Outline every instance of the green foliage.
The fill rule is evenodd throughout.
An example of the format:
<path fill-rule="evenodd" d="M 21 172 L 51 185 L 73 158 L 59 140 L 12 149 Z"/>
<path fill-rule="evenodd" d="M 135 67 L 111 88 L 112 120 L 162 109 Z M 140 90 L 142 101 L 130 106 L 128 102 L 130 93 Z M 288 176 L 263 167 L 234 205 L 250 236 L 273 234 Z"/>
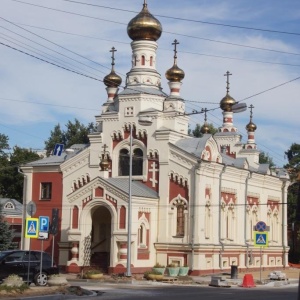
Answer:
<path fill-rule="evenodd" d="M 271 166 L 269 167 L 274 167 L 275 165 L 272 158 L 269 156 L 270 155 L 264 152 L 261 152 L 259 155 L 259 163 L 262 164 L 268 164 Z"/>
<path fill-rule="evenodd" d="M 296 180 L 299 175 L 300 169 L 300 144 L 293 143 L 291 146 L 285 153 L 288 159 L 288 164 L 287 164 L 283 167 L 286 168 L 288 171 L 290 175 L 291 180 L 294 181 Z"/>
<path fill-rule="evenodd" d="M 286 168 L 289 174 L 292 183 L 288 189 L 288 221 L 290 224 L 297 221 L 300 221 L 300 144 L 293 143 L 289 149 L 285 153 L 288 159 L 288 163 L 283 167 Z"/>
<path fill-rule="evenodd" d="M 2 251 L 10 249 L 12 245 L 13 234 L 9 227 L 9 224 L 4 220 L 4 216 L 2 214 L 2 208 L 0 205 L 0 251 Z"/>
<path fill-rule="evenodd" d="M 18 201 L 22 202 L 23 194 L 23 185 L 24 179 L 23 175 L 18 172 L 19 165 L 37 160 L 41 157 L 34 152 L 30 150 L 16 146 L 12 149 L 12 153 L 9 160 L 7 159 L 5 167 L 1 169 L 0 176 L 0 195 L 1 197 L 18 199 Z"/>
<path fill-rule="evenodd" d="M 157 262 L 154 266 L 154 268 L 164 268 L 165 266 Z"/>
<path fill-rule="evenodd" d="M 62 130 L 58 123 L 51 132 L 49 137 L 47 141 L 45 141 L 45 148 L 47 151 L 47 155 L 51 155 L 49 154 L 54 150 L 55 144 L 63 144 L 67 148 L 68 148 L 75 144 L 88 144 L 89 142 L 88 135 L 90 131 L 95 130 L 95 127 L 93 123 L 90 123 L 86 126 L 81 123 L 75 118 L 73 122 L 69 121 L 66 125 L 66 130 Z"/>
<path fill-rule="evenodd" d="M 0 285 L 0 291 L 5 291 L 10 293 L 14 293 L 15 295 L 15 292 L 20 293 L 22 294 L 25 290 L 29 289 L 29 286 L 25 283 L 21 284 L 23 285 L 17 286 L 9 286 L 4 284 Z"/>

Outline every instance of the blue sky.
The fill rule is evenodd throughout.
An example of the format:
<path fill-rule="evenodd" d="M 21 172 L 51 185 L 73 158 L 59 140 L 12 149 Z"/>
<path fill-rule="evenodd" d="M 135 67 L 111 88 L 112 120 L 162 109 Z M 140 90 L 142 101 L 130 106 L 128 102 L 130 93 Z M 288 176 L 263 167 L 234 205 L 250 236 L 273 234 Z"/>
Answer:
<path fill-rule="evenodd" d="M 283 155 L 293 142 L 300 143 L 300 119 L 298 115 L 300 110 L 300 79 L 292 81 L 300 76 L 300 2 L 296 0 L 254 0 L 250 1 L 242 0 L 166 0 L 162 1 L 148 0 L 148 6 L 151 13 L 161 21 L 164 32 L 158 41 L 157 68 L 162 77 L 162 85 L 165 92 L 170 93 L 164 73 L 173 65 L 173 49 L 172 42 L 176 39 L 180 42 L 178 49 L 178 64 L 186 73 L 180 95 L 186 100 L 186 111 L 216 108 L 226 92 L 226 79 L 223 75 L 228 70 L 233 74 L 230 79 L 230 94 L 237 102 L 249 97 L 245 103 L 254 105 L 253 120 L 257 126 L 256 139 L 259 149 L 269 154 L 279 167 L 287 162 Z M 122 77 L 125 83 L 125 75 L 131 68 L 131 53 L 130 40 L 126 30 L 128 22 L 142 9 L 143 0 L 77 0 L 81 3 L 60 0 L 1 0 L 0 25 L 0 42 L 39 57 L 96 78 L 100 81 L 89 79 L 58 68 L 0 44 L 0 132 L 9 136 L 11 148 L 15 145 L 27 148 L 42 149 L 54 126 L 59 123 L 63 127 L 68 121 L 78 118 L 84 125 L 94 121 L 94 116 L 99 114 L 103 103 L 107 98 L 105 87 L 101 80 L 109 73 L 111 60 L 109 51 L 113 45 L 116 49 L 116 70 Z M 243 142 L 247 139 L 245 127 L 249 120 L 249 111 L 234 115 L 234 123 L 243 135 Z M 208 121 L 218 128 L 222 123 L 221 109 L 208 113 Z M 198 123 L 203 124 L 203 115 L 195 115 L 190 119 L 191 129 Z M 100 5 L 108 8 L 85 5 L 83 3 Z M 260 29 L 265 30 L 250 30 L 245 27 Z M 278 88 L 270 89 L 283 84 Z"/>

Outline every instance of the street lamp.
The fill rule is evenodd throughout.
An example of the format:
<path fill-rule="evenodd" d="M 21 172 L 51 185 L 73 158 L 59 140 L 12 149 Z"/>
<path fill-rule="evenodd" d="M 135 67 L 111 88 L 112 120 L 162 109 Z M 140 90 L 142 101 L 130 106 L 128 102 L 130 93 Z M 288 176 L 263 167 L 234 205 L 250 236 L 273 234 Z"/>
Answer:
<path fill-rule="evenodd" d="M 132 276 L 131 271 L 131 246 L 132 216 L 132 160 L 133 156 L 132 155 L 133 133 L 133 125 L 130 125 L 130 139 L 129 160 L 129 189 L 128 210 L 128 221 L 127 228 L 128 232 L 127 237 L 127 264 L 126 268 L 127 270 L 126 274 L 127 278 Z M 138 123 L 141 125 L 146 126 L 150 126 L 152 123 L 152 118 L 150 117 L 139 117 Z"/>

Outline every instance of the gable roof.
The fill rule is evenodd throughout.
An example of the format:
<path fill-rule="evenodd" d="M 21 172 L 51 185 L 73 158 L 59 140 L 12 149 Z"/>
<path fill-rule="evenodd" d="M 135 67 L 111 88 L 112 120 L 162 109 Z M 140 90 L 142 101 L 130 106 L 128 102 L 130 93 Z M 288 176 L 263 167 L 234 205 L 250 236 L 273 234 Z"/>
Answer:
<path fill-rule="evenodd" d="M 134 181 L 133 179 L 132 184 L 132 196 L 140 197 L 157 199 L 158 197 L 158 193 L 150 188 L 146 186 L 146 185 L 139 181 Z M 128 194 L 129 194 L 129 179 L 127 178 L 100 178 L 105 181 L 109 184 L 122 191 Z"/>
<path fill-rule="evenodd" d="M 21 203 L 14 199 L 6 198 L 0 198 L 0 201 L 1 211 L 3 215 L 19 216 L 22 217 L 23 207 L 23 206 Z"/>
<path fill-rule="evenodd" d="M 184 150 L 184 151 L 194 155 L 197 157 L 201 157 L 201 155 L 202 153 L 205 148 L 207 141 L 211 136 L 210 134 L 204 134 L 203 137 L 199 138 L 187 138 L 181 139 L 175 142 L 175 146 L 176 146 L 182 150 Z"/>
<path fill-rule="evenodd" d="M 28 163 L 24 166 L 29 166 L 27 167 L 34 166 L 59 165 L 66 161 L 67 160 L 75 156 L 80 152 L 90 146 L 88 145 L 90 144 L 75 144 L 68 148 L 73 150 L 71 152 L 64 150 L 60 156 L 55 155 L 51 155 L 48 157 L 43 158 L 39 160 Z"/>

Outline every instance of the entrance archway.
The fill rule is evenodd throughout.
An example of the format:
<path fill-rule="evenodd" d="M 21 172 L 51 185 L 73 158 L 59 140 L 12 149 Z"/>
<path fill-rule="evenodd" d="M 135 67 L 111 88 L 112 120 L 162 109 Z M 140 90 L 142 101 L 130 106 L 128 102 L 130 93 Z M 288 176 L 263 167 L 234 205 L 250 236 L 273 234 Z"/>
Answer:
<path fill-rule="evenodd" d="M 102 206 L 98 206 L 93 209 L 91 213 L 92 219 L 91 244 L 91 266 L 95 267 L 100 268 L 106 273 L 110 264 L 111 239 L 111 221 L 112 217 L 109 211 L 106 207 Z"/>

